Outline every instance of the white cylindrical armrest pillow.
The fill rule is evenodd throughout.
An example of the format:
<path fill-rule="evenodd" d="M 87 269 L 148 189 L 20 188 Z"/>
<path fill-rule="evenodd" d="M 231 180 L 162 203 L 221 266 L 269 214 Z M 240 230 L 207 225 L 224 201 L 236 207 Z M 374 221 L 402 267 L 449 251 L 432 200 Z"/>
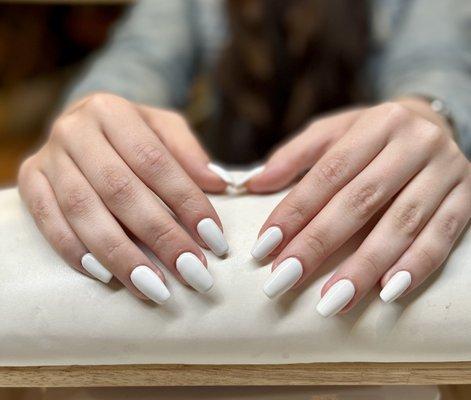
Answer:
<path fill-rule="evenodd" d="M 230 249 L 229 255 L 222 260 L 207 252 L 209 268 L 215 279 L 214 289 L 203 295 L 181 285 L 165 270 L 172 296 L 165 305 L 159 306 L 138 300 L 117 282 L 107 285 L 82 275 L 65 264 L 42 237 L 21 201 L 16 189 L 0 191 L 0 366 L 145 363 L 237 364 L 364 361 L 471 361 L 471 233 L 465 234 L 444 267 L 415 292 L 392 304 L 382 304 L 376 289 L 347 315 L 324 319 L 315 310 L 322 285 L 341 260 L 353 251 L 362 235 L 350 242 L 328 260 L 308 284 L 275 300 L 269 300 L 262 291 L 263 283 L 269 274 L 269 260 L 262 265 L 251 259 L 250 249 L 264 220 L 285 193 L 263 196 L 244 195 L 236 196 L 223 195 L 210 197 L 223 222 Z"/>

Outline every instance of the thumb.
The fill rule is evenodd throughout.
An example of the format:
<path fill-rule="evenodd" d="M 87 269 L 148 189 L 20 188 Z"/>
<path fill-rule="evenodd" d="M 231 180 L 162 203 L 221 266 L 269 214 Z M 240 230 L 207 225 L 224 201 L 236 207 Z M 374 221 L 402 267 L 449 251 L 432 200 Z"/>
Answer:
<path fill-rule="evenodd" d="M 324 118 L 314 122 L 291 140 L 279 148 L 270 156 L 263 169 L 260 169 L 258 174 L 250 176 L 245 185 L 248 191 L 255 193 L 265 193 L 277 191 L 286 187 L 302 174 L 311 168 L 317 161 L 338 138 L 343 135 L 358 117 L 360 110 L 352 110 L 350 111 Z"/>

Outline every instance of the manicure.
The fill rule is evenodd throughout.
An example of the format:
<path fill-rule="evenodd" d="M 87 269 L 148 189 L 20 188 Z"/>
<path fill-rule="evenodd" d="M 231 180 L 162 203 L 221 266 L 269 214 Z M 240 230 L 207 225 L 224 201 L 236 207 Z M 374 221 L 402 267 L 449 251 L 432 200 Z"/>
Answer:
<path fill-rule="evenodd" d="M 204 265 L 198 258 L 197 256 L 189 252 L 180 254 L 176 261 L 176 268 L 186 282 L 196 290 L 203 293 L 209 291 L 213 285 L 213 279 L 207 268 Z"/>
<path fill-rule="evenodd" d="M 336 314 L 344 308 L 351 300 L 355 294 L 355 288 L 353 284 L 349 279 L 343 279 L 338 281 L 333 285 L 330 288 L 325 294 L 319 302 L 316 308 L 317 312 L 324 317 L 328 317 L 332 316 Z"/>
<path fill-rule="evenodd" d="M 255 176 L 260 174 L 264 171 L 265 167 L 266 166 L 262 165 L 254 168 L 250 170 L 237 182 L 235 182 L 234 186 L 238 188 L 242 187 L 243 186 Z"/>
<path fill-rule="evenodd" d="M 200 237 L 217 256 L 221 256 L 227 253 L 229 249 L 228 243 L 227 243 L 221 230 L 214 220 L 210 218 L 206 218 L 197 223 L 197 231 Z"/>
<path fill-rule="evenodd" d="M 141 265 L 136 267 L 131 273 L 130 278 L 135 287 L 141 292 L 154 302 L 158 304 L 162 304 L 170 297 L 170 293 L 165 285 L 158 275 L 151 269 L 145 265 Z"/>
<path fill-rule="evenodd" d="M 226 169 L 221 166 L 214 163 L 208 163 L 207 166 L 208 169 L 220 177 L 226 184 L 230 185 L 234 185 L 234 180 L 232 176 Z"/>
<path fill-rule="evenodd" d="M 400 295 L 404 293 L 407 288 L 411 285 L 412 280 L 411 275 L 408 271 L 402 270 L 393 275 L 381 291 L 380 294 L 380 298 L 386 303 L 390 303 L 397 299 Z"/>
<path fill-rule="evenodd" d="M 109 283 L 113 276 L 113 274 L 108 270 L 90 253 L 86 253 L 81 260 L 81 264 L 83 268 L 93 276 L 105 284 Z"/>
<path fill-rule="evenodd" d="M 273 270 L 269 278 L 265 283 L 263 289 L 264 293 L 270 298 L 273 298 L 284 293 L 292 287 L 301 277 L 303 273 L 303 268 L 301 263 L 298 259 L 291 257 L 279 264 L 275 270 Z"/>
<path fill-rule="evenodd" d="M 272 252 L 279 244 L 283 238 L 283 233 L 279 227 L 274 226 L 268 228 L 257 240 L 252 248 L 251 253 L 254 258 L 258 260 L 262 259 Z"/>

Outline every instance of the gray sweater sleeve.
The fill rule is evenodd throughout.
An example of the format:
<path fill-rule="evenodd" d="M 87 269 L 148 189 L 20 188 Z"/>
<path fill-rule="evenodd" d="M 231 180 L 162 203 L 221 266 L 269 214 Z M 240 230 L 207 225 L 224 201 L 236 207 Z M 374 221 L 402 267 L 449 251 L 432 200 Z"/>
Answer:
<path fill-rule="evenodd" d="M 178 107 L 185 102 L 194 69 L 195 49 L 193 20 L 190 16 L 191 10 L 191 2 L 186 0 L 143 0 L 129 10 L 128 15 L 116 27 L 107 46 L 96 54 L 88 62 L 82 75 L 72 84 L 71 89 L 66 95 L 65 104 L 92 92 L 101 91 L 112 92 L 133 101 L 159 106 Z"/>
<path fill-rule="evenodd" d="M 467 155 L 471 157 L 471 2 L 467 0 L 410 0 L 405 2 L 391 28 L 391 35 L 385 43 L 383 54 L 379 57 L 376 71 L 377 75 L 373 82 L 378 97 L 383 99 L 412 94 L 418 94 L 440 98 L 445 101 L 453 117 L 460 145 Z"/>

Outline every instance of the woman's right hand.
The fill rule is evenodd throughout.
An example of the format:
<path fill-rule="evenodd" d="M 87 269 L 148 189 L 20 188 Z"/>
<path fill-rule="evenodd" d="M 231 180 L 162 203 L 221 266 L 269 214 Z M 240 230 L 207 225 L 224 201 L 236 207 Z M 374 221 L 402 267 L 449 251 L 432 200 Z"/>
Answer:
<path fill-rule="evenodd" d="M 209 290 L 214 282 L 207 268 L 207 261 L 199 246 L 210 248 L 218 256 L 225 254 L 228 250 L 218 215 L 201 189 L 218 193 L 227 187 L 223 179 L 208 168 L 209 159 L 189 129 L 183 118 L 173 112 L 135 104 L 112 94 L 97 93 L 89 96 L 70 106 L 53 124 L 48 141 L 41 149 L 22 164 L 19 174 L 19 190 L 40 230 L 55 250 L 73 267 L 106 283 L 114 276 L 138 297 L 162 303 L 170 296 L 163 273 L 130 238 L 127 232 L 131 233 L 144 243 L 176 277 L 201 292 Z M 168 209 L 175 214 L 184 227 L 175 221 Z"/>

